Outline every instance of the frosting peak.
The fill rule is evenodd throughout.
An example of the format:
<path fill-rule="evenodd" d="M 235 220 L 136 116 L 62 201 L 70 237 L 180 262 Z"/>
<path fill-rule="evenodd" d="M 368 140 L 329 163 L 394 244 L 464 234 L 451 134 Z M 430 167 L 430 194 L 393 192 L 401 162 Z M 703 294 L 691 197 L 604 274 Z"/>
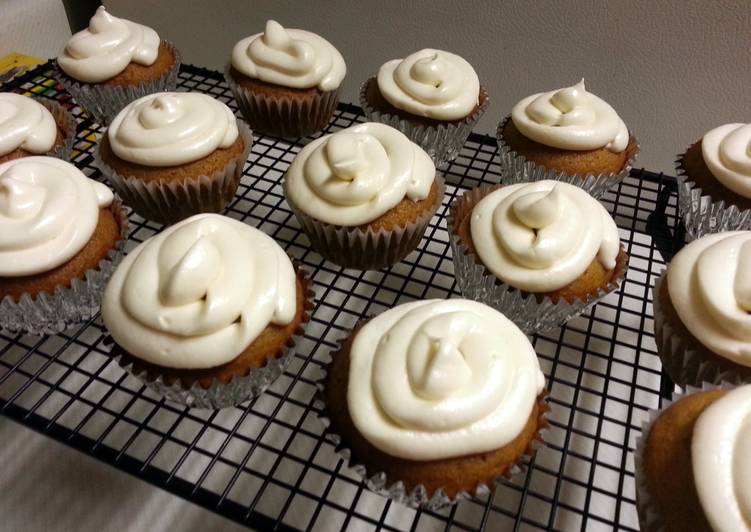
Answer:
<path fill-rule="evenodd" d="M 734 123 L 720 126 L 705 134 L 702 140 L 702 152 L 704 160 L 713 175 L 725 186 L 735 192 L 745 197 L 751 198 L 751 124 Z"/>
<path fill-rule="evenodd" d="M 0 155 L 5 155 L 19 148 L 35 154 L 43 154 L 51 151 L 54 147 L 58 131 L 54 118 L 48 109 L 31 98 L 13 93 L 0 93 Z"/>

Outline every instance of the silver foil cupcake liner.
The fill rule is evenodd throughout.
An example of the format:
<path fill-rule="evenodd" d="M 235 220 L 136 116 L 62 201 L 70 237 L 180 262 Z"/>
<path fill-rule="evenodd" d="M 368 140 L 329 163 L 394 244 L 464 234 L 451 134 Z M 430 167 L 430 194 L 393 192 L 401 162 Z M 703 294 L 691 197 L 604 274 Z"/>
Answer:
<path fill-rule="evenodd" d="M 99 124 L 106 125 L 129 103 L 141 97 L 158 92 L 175 90 L 181 62 L 181 55 L 172 43 L 163 40 L 160 42 L 170 48 L 175 58 L 174 65 L 158 79 L 145 81 L 136 85 L 120 86 L 112 86 L 105 83 L 90 83 L 80 82 L 67 75 L 56 63 L 56 78 L 73 97 L 80 106 Z"/>
<path fill-rule="evenodd" d="M 77 122 L 70 112 L 56 102 L 48 99 L 39 98 L 35 98 L 35 100 L 49 110 L 61 132 L 63 139 L 63 144 L 54 148 L 46 155 L 69 161 L 73 146 L 76 140 L 77 130 Z"/>
<path fill-rule="evenodd" d="M 591 174 L 583 175 L 567 173 L 548 169 L 528 160 L 522 155 L 515 151 L 506 143 L 503 132 L 507 122 L 511 119 L 510 114 L 500 122 L 496 132 L 496 137 L 499 149 L 501 181 L 504 184 L 511 184 L 544 180 L 552 180 L 565 182 L 583 189 L 594 197 L 599 199 L 610 189 L 616 186 L 630 174 L 640 149 L 638 142 L 632 136 L 629 141 L 627 163 L 619 173 L 613 174 Z"/>
<path fill-rule="evenodd" d="M 181 181 L 145 181 L 141 179 L 120 174 L 101 158 L 101 141 L 97 146 L 94 154 L 95 164 L 101 171 L 111 186 L 136 213 L 145 218 L 162 224 L 169 225 L 196 214 L 207 212 L 222 212 L 234 197 L 242 176 L 244 165 L 252 148 L 253 138 L 250 128 L 241 120 L 237 120 L 239 133 L 244 143 L 244 149 L 238 157 L 210 175 L 197 176 Z"/>
<path fill-rule="evenodd" d="M 241 113 L 253 130 L 273 136 L 285 138 L 297 138 L 311 135 L 320 131 L 327 126 L 336 109 L 339 99 L 340 88 L 330 91 L 322 92 L 315 100 L 300 100 L 279 96 L 272 96 L 248 90 L 235 80 L 231 72 L 231 63 L 225 67 L 225 79 L 231 90 Z"/>
<path fill-rule="evenodd" d="M 374 231 L 370 229 L 364 230 L 357 227 L 337 226 L 320 221 L 305 213 L 290 201 L 289 196 L 285 194 L 288 204 L 311 242 L 311 246 L 327 260 L 345 268 L 365 270 L 373 270 L 390 267 L 402 260 L 417 247 L 422 239 L 430 221 L 441 204 L 445 189 L 444 178 L 436 173 L 435 181 L 439 189 L 435 203 L 412 222 L 404 226 L 388 231 L 384 230 Z"/>
<path fill-rule="evenodd" d="M 492 186 L 484 186 L 469 191 L 455 201 L 451 208 L 447 219 L 457 284 L 463 296 L 486 304 L 500 311 L 526 333 L 530 334 L 542 332 L 563 324 L 609 294 L 617 290 L 625 278 L 629 257 L 623 252 L 624 258 L 619 257 L 615 274 L 610 282 L 595 293 L 570 303 L 564 299 L 554 302 L 548 297 L 540 297 L 507 285 L 494 276 L 462 242 L 455 229 L 456 208 L 468 204 L 475 205 Z"/>
<path fill-rule="evenodd" d="M 665 270 L 654 284 L 653 292 L 654 331 L 658 354 L 660 358 L 664 369 L 674 383 L 682 387 L 689 386 L 699 386 L 704 382 L 716 384 L 723 382 L 734 384 L 742 384 L 751 382 L 749 378 L 727 366 L 722 366 L 691 346 L 691 342 L 679 334 L 666 318 L 659 296 L 662 284 L 666 282 L 667 270 Z M 751 368 L 747 369 L 751 374 Z"/>
<path fill-rule="evenodd" d="M 440 166 L 455 159 L 461 150 L 475 125 L 486 111 L 490 103 L 490 99 L 485 89 L 481 87 L 485 97 L 484 101 L 480 108 L 472 114 L 462 120 L 446 122 L 435 125 L 423 124 L 406 119 L 397 115 L 375 109 L 369 102 L 366 94 L 369 83 L 375 82 L 375 78 L 370 78 L 361 85 L 359 97 L 361 106 L 366 116 L 369 121 L 384 123 L 400 131 L 429 154 L 436 166 Z"/>
<path fill-rule="evenodd" d="M 96 315 L 99 310 L 104 289 L 111 275 L 124 256 L 124 248 L 129 231 L 127 214 L 119 198 L 115 197 L 112 208 L 120 228 L 120 239 L 114 248 L 109 251 L 107 257 L 99 262 L 97 268 L 86 271 L 83 279 L 72 279 L 70 287 L 59 285 L 53 293 L 42 292 L 35 297 L 25 293 L 17 300 L 7 296 L 0 300 L 0 329 L 13 333 L 19 332 L 38 335 L 49 334 L 56 334 L 70 327 L 84 322 Z"/>

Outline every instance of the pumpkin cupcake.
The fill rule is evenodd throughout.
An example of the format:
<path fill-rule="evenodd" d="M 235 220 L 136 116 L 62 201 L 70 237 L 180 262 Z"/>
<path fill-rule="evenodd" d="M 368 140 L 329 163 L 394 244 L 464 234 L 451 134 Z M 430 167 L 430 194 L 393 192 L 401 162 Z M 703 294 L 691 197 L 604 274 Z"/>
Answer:
<path fill-rule="evenodd" d="M 748 281 L 751 264 L 751 230 L 707 235 L 686 245 L 674 258 L 655 285 L 653 293 L 655 339 L 663 366 L 676 384 L 700 386 L 702 382 L 719 383 L 723 381 L 738 383 L 751 383 L 751 286 Z"/>
<path fill-rule="evenodd" d="M 468 496 L 485 493 L 501 478 L 515 473 L 541 440 L 540 431 L 546 428 L 545 379 L 534 350 L 526 336 L 510 321 L 494 309 L 473 301 L 454 299 L 418 301 L 402 304 L 358 325 L 334 355 L 321 388 L 325 409 L 323 415 L 331 437 L 354 468 L 362 468 L 367 487 L 402 504 L 425 507 L 434 510 Z"/>
<path fill-rule="evenodd" d="M 319 35 L 300 29 L 286 29 L 272 19 L 266 22 L 265 31 L 242 39 L 234 46 L 230 62 L 226 69 L 225 76 L 242 114 L 253 129 L 269 135 L 284 137 L 298 137 L 310 135 L 321 130 L 328 124 L 336 109 L 340 88 L 346 73 L 346 67 L 343 57 L 334 46 Z"/>
<path fill-rule="evenodd" d="M 174 401 L 200 408 L 220 408 L 237 404 L 260 393 L 280 375 L 291 359 L 295 339 L 308 319 L 313 300 L 312 284 L 305 272 L 296 269 L 284 251 L 266 234 L 237 220 L 214 214 L 201 214 L 182 221 L 142 243 L 127 255 L 107 286 L 102 305 L 102 318 L 115 344 L 112 352 L 124 367 L 143 380 L 146 385 Z"/>
<path fill-rule="evenodd" d="M 638 143 L 614 109 L 606 102 L 586 90 L 583 80 L 574 86 L 529 96 L 517 103 L 509 116 L 502 121 L 497 130 L 497 138 L 500 151 L 502 181 L 507 184 L 548 179 L 566 182 L 580 187 L 599 199 L 609 188 L 618 184 L 629 174 L 638 153 Z"/>
<path fill-rule="evenodd" d="M 706 133 L 703 138 L 692 145 L 676 161 L 678 178 L 679 213 L 683 219 L 689 239 L 698 238 L 706 234 L 732 230 L 751 230 L 751 124 L 732 123 L 720 126 Z"/>
<path fill-rule="evenodd" d="M 599 202 L 581 189 L 566 183 L 546 180 L 512 185 L 484 186 L 467 192 L 452 205 L 448 222 L 458 286 L 465 296 L 489 304 L 502 312 L 526 332 L 536 332 L 561 324 L 582 311 L 590 304 L 616 289 L 625 276 L 628 258 L 619 239 L 618 229 L 613 219 Z"/>
<path fill-rule="evenodd" d="M 122 255 L 122 247 L 127 234 L 127 219 L 119 203 L 107 187 L 88 178 L 74 166 L 57 158 L 38 156 L 29 156 L 0 164 L 0 329 L 40 334 L 47 333 L 53 334 L 89 319 L 97 312 L 104 285 Z"/>
<path fill-rule="evenodd" d="M 306 145 L 291 163 L 283 182 L 285 197 L 315 249 L 327 259 L 343 267 L 361 269 L 380 269 L 397 263 L 417 247 L 432 217 L 441 203 L 444 190 L 443 179 L 436 174 L 435 167 L 426 153 L 399 131 L 383 124 L 364 123 L 324 136 Z"/>
<path fill-rule="evenodd" d="M 238 120 L 226 105 L 203 93 L 154 93 L 131 103 L 117 115 L 99 142 L 95 161 L 107 179 L 134 211 L 145 218 L 166 224 L 170 224 L 201 212 L 220 212 L 231 202 L 238 187 L 244 166 L 252 145 L 252 132 L 242 121 Z"/>
<path fill-rule="evenodd" d="M 646 532 L 676 532 L 688 530 L 696 532 L 751 532 L 751 463 L 748 450 L 751 446 L 751 386 L 744 386 L 733 389 L 725 386 L 719 388 L 705 385 L 702 390 L 691 389 L 687 395 L 678 395 L 670 405 L 658 412 L 652 412 L 652 419 L 643 430 L 635 452 L 636 497 L 641 531 Z"/>
<path fill-rule="evenodd" d="M 161 40 L 153 29 L 131 21 L 114 17 L 105 10 L 104 6 L 100 6 L 90 21 L 89 27 L 73 35 L 57 59 L 58 80 L 83 108 L 100 124 L 108 124 L 117 113 L 130 102 L 142 96 L 156 92 L 175 89 L 180 65 L 180 54 L 171 43 Z"/>
<path fill-rule="evenodd" d="M 377 76 L 369 79 L 361 86 L 360 103 L 369 120 L 384 123 L 398 129 L 427 152 L 438 166 L 456 157 L 477 122 L 484 113 L 490 101 L 487 92 L 481 85 L 475 69 L 462 57 L 446 51 L 431 49 L 423 49 L 404 58 L 389 61 L 381 66 Z"/>

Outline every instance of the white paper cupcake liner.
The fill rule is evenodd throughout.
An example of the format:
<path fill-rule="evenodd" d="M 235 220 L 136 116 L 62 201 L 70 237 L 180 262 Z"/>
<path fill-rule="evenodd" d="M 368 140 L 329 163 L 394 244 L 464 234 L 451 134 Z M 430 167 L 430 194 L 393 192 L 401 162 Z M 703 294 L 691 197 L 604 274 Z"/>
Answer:
<path fill-rule="evenodd" d="M 86 271 L 83 279 L 72 279 L 70 287 L 59 285 L 52 294 L 43 292 L 34 297 L 25 293 L 16 301 L 8 295 L 0 301 L 0 328 L 12 333 L 19 332 L 38 335 L 47 334 L 56 334 L 70 327 L 87 321 L 99 311 L 103 291 L 111 275 L 123 257 L 125 243 L 128 236 L 128 218 L 119 198 L 115 197 L 112 208 L 120 228 L 120 239 L 114 248 L 108 252 L 107 257 L 99 262 L 97 268 Z"/>
<path fill-rule="evenodd" d="M 225 79 L 231 90 L 241 113 L 253 130 L 273 136 L 285 138 L 297 138 L 311 135 L 320 131 L 327 126 L 336 109 L 339 99 L 340 88 L 322 93 L 314 100 L 300 100 L 255 93 L 246 89 L 235 80 L 231 73 L 231 63 L 225 67 Z"/>
<path fill-rule="evenodd" d="M 483 104 L 477 111 L 460 121 L 447 122 L 436 125 L 429 125 L 413 122 L 400 116 L 375 109 L 369 102 L 366 95 L 368 85 L 376 78 L 371 78 L 362 84 L 360 90 L 360 104 L 369 121 L 384 123 L 400 131 L 429 154 L 437 167 L 445 163 L 454 160 L 461 150 L 475 125 L 483 115 L 489 106 L 490 100 L 485 89 L 481 87 L 485 97 Z"/>
<path fill-rule="evenodd" d="M 145 81 L 136 85 L 122 86 L 113 86 L 102 83 L 94 84 L 77 81 L 69 76 L 55 63 L 56 69 L 56 78 L 73 97 L 80 106 L 99 124 L 106 125 L 129 103 L 143 96 L 157 92 L 175 90 L 182 57 L 172 43 L 163 40 L 160 42 L 170 48 L 175 58 L 174 65 L 158 79 Z"/>
<path fill-rule="evenodd" d="M 513 150 L 505 141 L 503 132 L 507 122 L 511 119 L 510 115 L 502 120 L 497 128 L 496 135 L 500 156 L 500 163 L 501 182 L 505 184 L 511 184 L 544 180 L 552 180 L 565 182 L 583 189 L 598 200 L 611 188 L 615 187 L 629 175 L 640 150 L 638 142 L 632 137 L 627 148 L 629 152 L 626 165 L 618 174 L 588 174 L 583 176 L 578 174 L 570 174 L 548 169 L 528 160 L 524 156 Z"/>
<path fill-rule="evenodd" d="M 628 266 L 628 255 L 616 265 L 617 270 L 612 280 L 605 286 L 594 293 L 570 303 L 562 298 L 555 303 L 548 297 L 539 298 L 532 294 L 512 287 L 500 281 L 480 262 L 478 257 L 467 249 L 454 229 L 455 209 L 461 204 L 476 204 L 490 186 L 484 186 L 467 192 L 452 205 L 447 219 L 457 284 L 463 296 L 486 304 L 500 311 L 526 333 L 530 334 L 542 332 L 563 324 L 612 292 L 616 291 L 624 279 Z"/>
<path fill-rule="evenodd" d="M 210 175 L 197 176 L 181 181 L 145 181 L 141 179 L 120 174 L 101 158 L 101 143 L 98 144 L 94 154 L 94 163 L 101 171 L 111 186 L 136 213 L 147 219 L 167 225 L 172 224 L 196 214 L 207 212 L 222 212 L 233 199 L 240 182 L 244 165 L 252 148 L 253 138 L 250 128 L 241 120 L 237 120 L 239 133 L 244 143 L 244 149 L 238 157 Z"/>
<path fill-rule="evenodd" d="M 435 203 L 412 222 L 402 227 L 388 231 L 384 230 L 374 231 L 370 229 L 364 231 L 358 227 L 349 227 L 337 226 L 322 222 L 306 214 L 289 200 L 289 196 L 285 194 L 289 205 L 311 242 L 312 247 L 326 259 L 342 267 L 363 270 L 373 270 L 389 267 L 401 261 L 418 246 L 432 218 L 441 204 L 445 189 L 444 178 L 436 173 L 435 181 L 439 189 Z"/>
<path fill-rule="evenodd" d="M 73 145 L 76 141 L 77 129 L 77 123 L 74 117 L 66 109 L 56 102 L 51 100 L 40 98 L 35 98 L 35 100 L 49 110 L 53 117 L 63 137 L 63 144 L 54 148 L 46 155 L 69 161 Z"/>

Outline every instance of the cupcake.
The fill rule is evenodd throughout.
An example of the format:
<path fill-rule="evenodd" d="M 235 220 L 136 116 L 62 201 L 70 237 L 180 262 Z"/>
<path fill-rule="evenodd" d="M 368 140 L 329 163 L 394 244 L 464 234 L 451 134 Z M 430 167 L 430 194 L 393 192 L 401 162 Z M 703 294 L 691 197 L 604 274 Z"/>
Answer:
<path fill-rule="evenodd" d="M 153 29 L 131 21 L 114 17 L 105 10 L 104 6 L 100 6 L 90 21 L 89 27 L 73 35 L 57 59 L 57 79 L 83 108 L 100 124 L 108 124 L 120 109 L 139 97 L 156 92 L 175 89 L 180 65 L 180 54 L 171 43 L 161 40 Z"/>
<path fill-rule="evenodd" d="M 237 404 L 260 393 L 281 374 L 291 358 L 295 339 L 307 321 L 313 302 L 312 283 L 304 272 L 296 269 L 284 251 L 266 234 L 237 220 L 214 214 L 200 214 L 174 225 L 142 243 L 129 253 L 114 273 L 106 289 L 102 305 L 102 318 L 114 342 L 112 353 L 125 368 L 144 381 L 146 385 L 174 401 L 200 408 L 220 408 Z"/>
<path fill-rule="evenodd" d="M 660 412 L 654 412 L 652 420 L 643 431 L 635 453 L 637 505 L 641 530 L 645 532 L 667 531 L 722 532 L 751 531 L 751 462 L 749 452 L 751 445 L 751 385 L 733 389 L 708 387 L 680 397 Z"/>
<path fill-rule="evenodd" d="M 329 423 L 328 434 L 355 469 L 363 475 L 369 488 L 402 504 L 438 509 L 463 497 L 482 494 L 493 488 L 497 479 L 515 473 L 541 440 L 540 431 L 546 428 L 545 379 L 534 350 L 526 336 L 502 314 L 482 304 L 464 299 L 418 301 L 400 305 L 358 325 L 334 355 L 321 388 L 324 422 Z"/>
<path fill-rule="evenodd" d="M 484 113 L 489 103 L 487 91 L 481 86 L 474 68 L 462 57 L 445 51 L 430 49 L 423 49 L 404 58 L 389 61 L 380 67 L 377 77 L 371 78 L 361 86 L 360 102 L 369 120 L 384 123 L 398 129 L 425 150 L 438 165 L 453 160 L 458 154 L 474 126 Z"/>
<path fill-rule="evenodd" d="M 240 40 L 233 48 L 231 60 L 225 72 L 225 77 L 234 95 L 240 111 L 253 129 L 266 134 L 282 137 L 300 137 L 310 135 L 323 129 L 329 122 L 336 109 L 341 84 L 346 74 L 346 66 L 343 57 L 334 46 L 319 35 L 300 29 L 286 29 L 273 20 L 268 20 L 264 32 Z"/>
<path fill-rule="evenodd" d="M 654 287 L 653 294 L 655 338 L 664 368 L 676 384 L 698 386 L 703 382 L 718 383 L 722 381 L 751 383 L 751 285 L 748 279 L 751 266 L 751 230 L 708 235 L 690 243 L 676 255 Z"/>
<path fill-rule="evenodd" d="M 751 230 L 751 124 L 732 123 L 718 127 L 705 134 L 703 138 L 691 146 L 677 159 L 679 213 L 683 219 L 688 237 L 692 240 L 706 234 L 732 230 Z"/>
<path fill-rule="evenodd" d="M 610 188 L 621 182 L 629 173 L 638 152 L 638 145 L 623 121 L 609 104 L 586 90 L 583 80 L 574 86 L 529 96 L 518 102 L 498 127 L 497 138 L 500 151 L 502 181 L 507 184 L 551 179 L 566 182 L 582 188 L 596 197 L 600 197 Z"/>
<path fill-rule="evenodd" d="M 56 158 L 40 156 L 28 156 L 0 164 L 0 329 L 39 334 L 53 334 L 89 319 L 98 311 L 102 291 L 109 276 L 122 255 L 122 248 L 127 235 L 127 217 L 108 187 L 88 178 L 73 165 Z"/>
<path fill-rule="evenodd" d="M 68 159 L 76 135 L 76 121 L 60 104 L 47 100 L 38 100 L 15 93 L 0 93 L 0 163 L 24 157 L 39 155 L 45 155 Z"/>
<path fill-rule="evenodd" d="M 145 218 L 165 224 L 170 224 L 201 212 L 221 212 L 234 197 L 252 144 L 252 134 L 247 125 L 237 119 L 226 105 L 207 95 L 200 93 L 174 93 L 164 92 L 142 97 L 128 105 L 117 115 L 100 140 L 94 161 L 113 187 L 134 211 Z"/>
<path fill-rule="evenodd" d="M 443 179 L 436 174 L 435 167 L 427 154 L 400 132 L 386 125 L 375 123 L 364 123 L 321 137 L 306 145 L 291 163 L 283 182 L 284 195 L 315 249 L 327 259 L 343 267 L 361 269 L 378 269 L 388 267 L 400 261 L 417 247 L 432 217 L 441 203 L 444 190 Z"/>
<path fill-rule="evenodd" d="M 563 182 L 545 180 L 531 183 L 485 186 L 467 192 L 452 205 L 448 221 L 457 283 L 463 295 L 497 308 L 526 332 L 538 332 L 558 325 L 584 310 L 590 304 L 616 289 L 625 275 L 628 257 L 620 243 L 618 229 L 613 219 L 600 203 L 581 189 Z"/>

